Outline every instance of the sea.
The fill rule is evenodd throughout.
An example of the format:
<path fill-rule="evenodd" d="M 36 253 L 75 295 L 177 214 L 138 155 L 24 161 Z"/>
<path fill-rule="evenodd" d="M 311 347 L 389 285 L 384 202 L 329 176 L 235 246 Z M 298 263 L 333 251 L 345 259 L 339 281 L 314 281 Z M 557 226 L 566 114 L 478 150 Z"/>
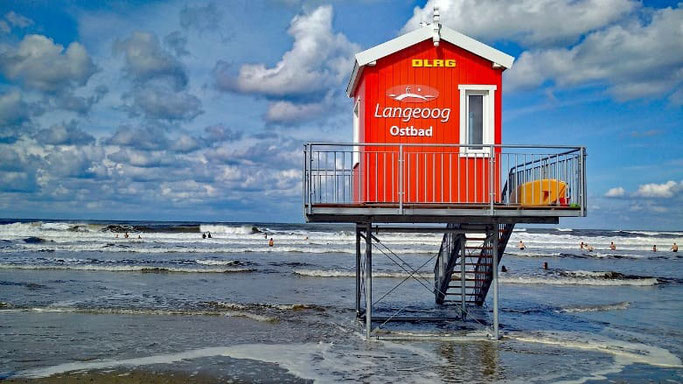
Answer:
<path fill-rule="evenodd" d="M 500 272 L 500 341 L 491 340 L 492 306 L 491 291 L 484 306 L 472 308 L 467 321 L 447 319 L 457 308 L 436 306 L 432 292 L 434 260 L 443 235 L 378 232 L 377 250 L 373 250 L 373 293 L 377 313 L 432 317 L 439 315 L 447 321 L 376 323 L 378 337 L 367 341 L 355 311 L 355 232 L 353 226 L 261 223 L 133 222 L 0 220 L 0 379 L 36 379 L 89 372 L 149 372 L 209 377 L 216 382 L 370 382 L 374 383 L 547 382 L 683 382 L 683 252 L 671 252 L 672 243 L 683 244 L 683 231 L 635 231 L 516 227 L 501 261 L 507 272 Z M 593 251 L 579 249 L 580 241 L 592 245 Z M 518 241 L 524 241 L 526 249 L 518 250 Z"/>

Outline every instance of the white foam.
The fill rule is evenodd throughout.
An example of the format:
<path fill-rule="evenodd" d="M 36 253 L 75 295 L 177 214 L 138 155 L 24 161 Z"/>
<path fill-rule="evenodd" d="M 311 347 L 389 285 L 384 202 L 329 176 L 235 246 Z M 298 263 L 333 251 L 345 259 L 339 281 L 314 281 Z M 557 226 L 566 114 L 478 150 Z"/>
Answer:
<path fill-rule="evenodd" d="M 318 383 L 331 383 L 343 380 L 354 382 L 366 381 L 368 372 L 378 371 L 392 361 L 391 349 L 399 349 L 407 353 L 422 353 L 411 347 L 385 342 L 385 351 L 374 348 L 366 348 L 359 355 L 358 350 L 339 349 L 333 343 L 318 343 L 294 344 L 245 344 L 223 347 L 215 347 L 191 350 L 182 352 L 119 360 L 110 360 L 83 362 L 71 362 L 49 367 L 30 369 L 18 373 L 17 378 L 42 378 L 69 372 L 135 367 L 158 364 L 170 364 L 186 360 L 222 356 L 238 359 L 246 359 L 276 364 L 296 377 Z M 437 383 L 441 381 L 436 373 L 422 370 L 415 372 L 401 370 L 390 373 L 393 377 L 374 377 L 373 380 L 381 380 L 389 382 L 408 382 Z M 432 362 L 437 356 L 429 354 Z"/>
<path fill-rule="evenodd" d="M 246 268 L 195 268 L 173 267 L 135 266 L 137 265 L 106 266 L 96 265 L 37 265 L 15 264 L 0 264 L 0 269 L 33 270 L 67 270 L 90 271 L 125 272 L 137 272 L 162 273 L 166 272 L 185 273 L 233 273 L 252 272 L 254 269 Z"/>
<path fill-rule="evenodd" d="M 237 261 L 231 260 L 205 260 L 199 259 L 194 261 L 198 264 L 205 265 L 233 265 L 238 263 Z"/>
<path fill-rule="evenodd" d="M 648 364 L 654 366 L 670 368 L 683 368 L 683 365 L 680 358 L 663 348 L 631 341 L 618 340 L 599 335 L 574 332 L 549 331 L 528 334 L 512 332 L 506 335 L 508 338 L 524 342 L 552 345 L 564 348 L 602 352 L 613 356 L 614 360 L 613 367 L 592 373 L 591 376 L 585 377 L 578 380 L 564 381 L 568 383 L 583 383 L 589 380 L 606 380 L 605 374 L 620 372 L 625 366 L 636 363 Z"/>
<path fill-rule="evenodd" d="M 295 274 L 310 277 L 330 277 L 334 278 L 341 277 L 355 277 L 355 271 L 335 270 L 320 270 L 302 269 L 298 269 L 293 271 Z M 372 276 L 376 278 L 405 278 L 411 275 L 405 272 L 387 272 L 373 271 Z M 433 273 L 418 273 L 413 275 L 414 277 L 433 278 Z"/>
<path fill-rule="evenodd" d="M 558 285 L 577 285 L 600 286 L 652 286 L 659 283 L 656 278 L 619 279 L 606 279 L 584 278 L 565 277 L 549 276 L 545 277 L 541 276 L 502 276 L 499 281 L 504 284 L 535 284 Z"/>
<path fill-rule="evenodd" d="M 621 302 L 619 303 L 599 305 L 578 306 L 562 308 L 558 312 L 572 313 L 593 312 L 609 311 L 618 310 L 623 310 L 628 309 L 631 303 L 629 302 Z"/>

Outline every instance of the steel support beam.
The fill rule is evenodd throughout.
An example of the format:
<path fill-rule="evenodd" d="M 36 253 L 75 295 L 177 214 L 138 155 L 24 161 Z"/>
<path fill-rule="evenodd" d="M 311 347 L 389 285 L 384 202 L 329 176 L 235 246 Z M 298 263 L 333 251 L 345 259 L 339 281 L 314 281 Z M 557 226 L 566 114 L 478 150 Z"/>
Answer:
<path fill-rule="evenodd" d="M 356 228 L 356 288 L 355 296 L 356 302 L 356 316 L 360 318 L 361 310 L 361 246 L 360 227 L 357 223 Z"/>
<path fill-rule="evenodd" d="M 372 224 L 368 222 L 366 229 L 366 263 L 365 286 L 366 310 L 365 314 L 366 328 L 366 339 L 370 340 L 372 329 Z"/>
<path fill-rule="evenodd" d="M 493 288 L 493 331 L 495 340 L 499 340 L 499 336 L 498 295 L 498 268 L 499 252 L 498 248 L 499 238 L 499 228 L 498 224 L 494 225 L 492 253 L 493 257 L 493 282 L 492 280 Z"/>

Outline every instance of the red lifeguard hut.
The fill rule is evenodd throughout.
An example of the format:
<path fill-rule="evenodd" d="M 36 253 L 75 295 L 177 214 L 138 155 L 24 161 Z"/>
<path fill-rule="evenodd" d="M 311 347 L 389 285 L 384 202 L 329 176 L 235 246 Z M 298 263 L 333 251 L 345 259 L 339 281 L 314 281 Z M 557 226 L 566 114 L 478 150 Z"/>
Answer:
<path fill-rule="evenodd" d="M 513 65 L 513 57 L 440 24 L 437 8 L 432 23 L 357 54 L 346 93 L 353 99 L 353 143 L 308 143 L 305 149 L 303 194 L 305 218 L 310 222 L 356 222 L 357 248 L 356 308 L 358 317 L 365 320 L 367 337 L 372 335 L 372 242 L 378 232 L 444 232 L 435 267 L 434 295 L 438 305 L 455 304 L 459 309 L 459 318 L 464 318 L 470 305 L 483 306 L 489 288 L 493 285 L 493 335 L 498 338 L 497 283 L 497 265 L 516 223 L 558 223 L 560 217 L 586 216 L 585 147 L 502 144 L 502 72 Z M 406 223 L 444 223 L 446 227 L 406 226 Z M 365 252 L 361 252 L 361 239 L 365 240 Z M 387 320 L 375 316 L 374 321 Z"/>

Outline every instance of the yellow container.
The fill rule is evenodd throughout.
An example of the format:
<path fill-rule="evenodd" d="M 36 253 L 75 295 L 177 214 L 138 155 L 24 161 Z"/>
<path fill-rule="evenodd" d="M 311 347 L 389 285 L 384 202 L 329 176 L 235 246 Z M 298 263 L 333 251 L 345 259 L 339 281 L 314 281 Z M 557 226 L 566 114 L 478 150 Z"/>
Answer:
<path fill-rule="evenodd" d="M 561 205 L 568 205 L 567 190 L 567 183 L 556 179 L 541 179 L 522 184 L 517 188 L 516 193 L 512 193 L 510 200 L 512 204 L 519 204 L 523 206 L 538 206 Z"/>

